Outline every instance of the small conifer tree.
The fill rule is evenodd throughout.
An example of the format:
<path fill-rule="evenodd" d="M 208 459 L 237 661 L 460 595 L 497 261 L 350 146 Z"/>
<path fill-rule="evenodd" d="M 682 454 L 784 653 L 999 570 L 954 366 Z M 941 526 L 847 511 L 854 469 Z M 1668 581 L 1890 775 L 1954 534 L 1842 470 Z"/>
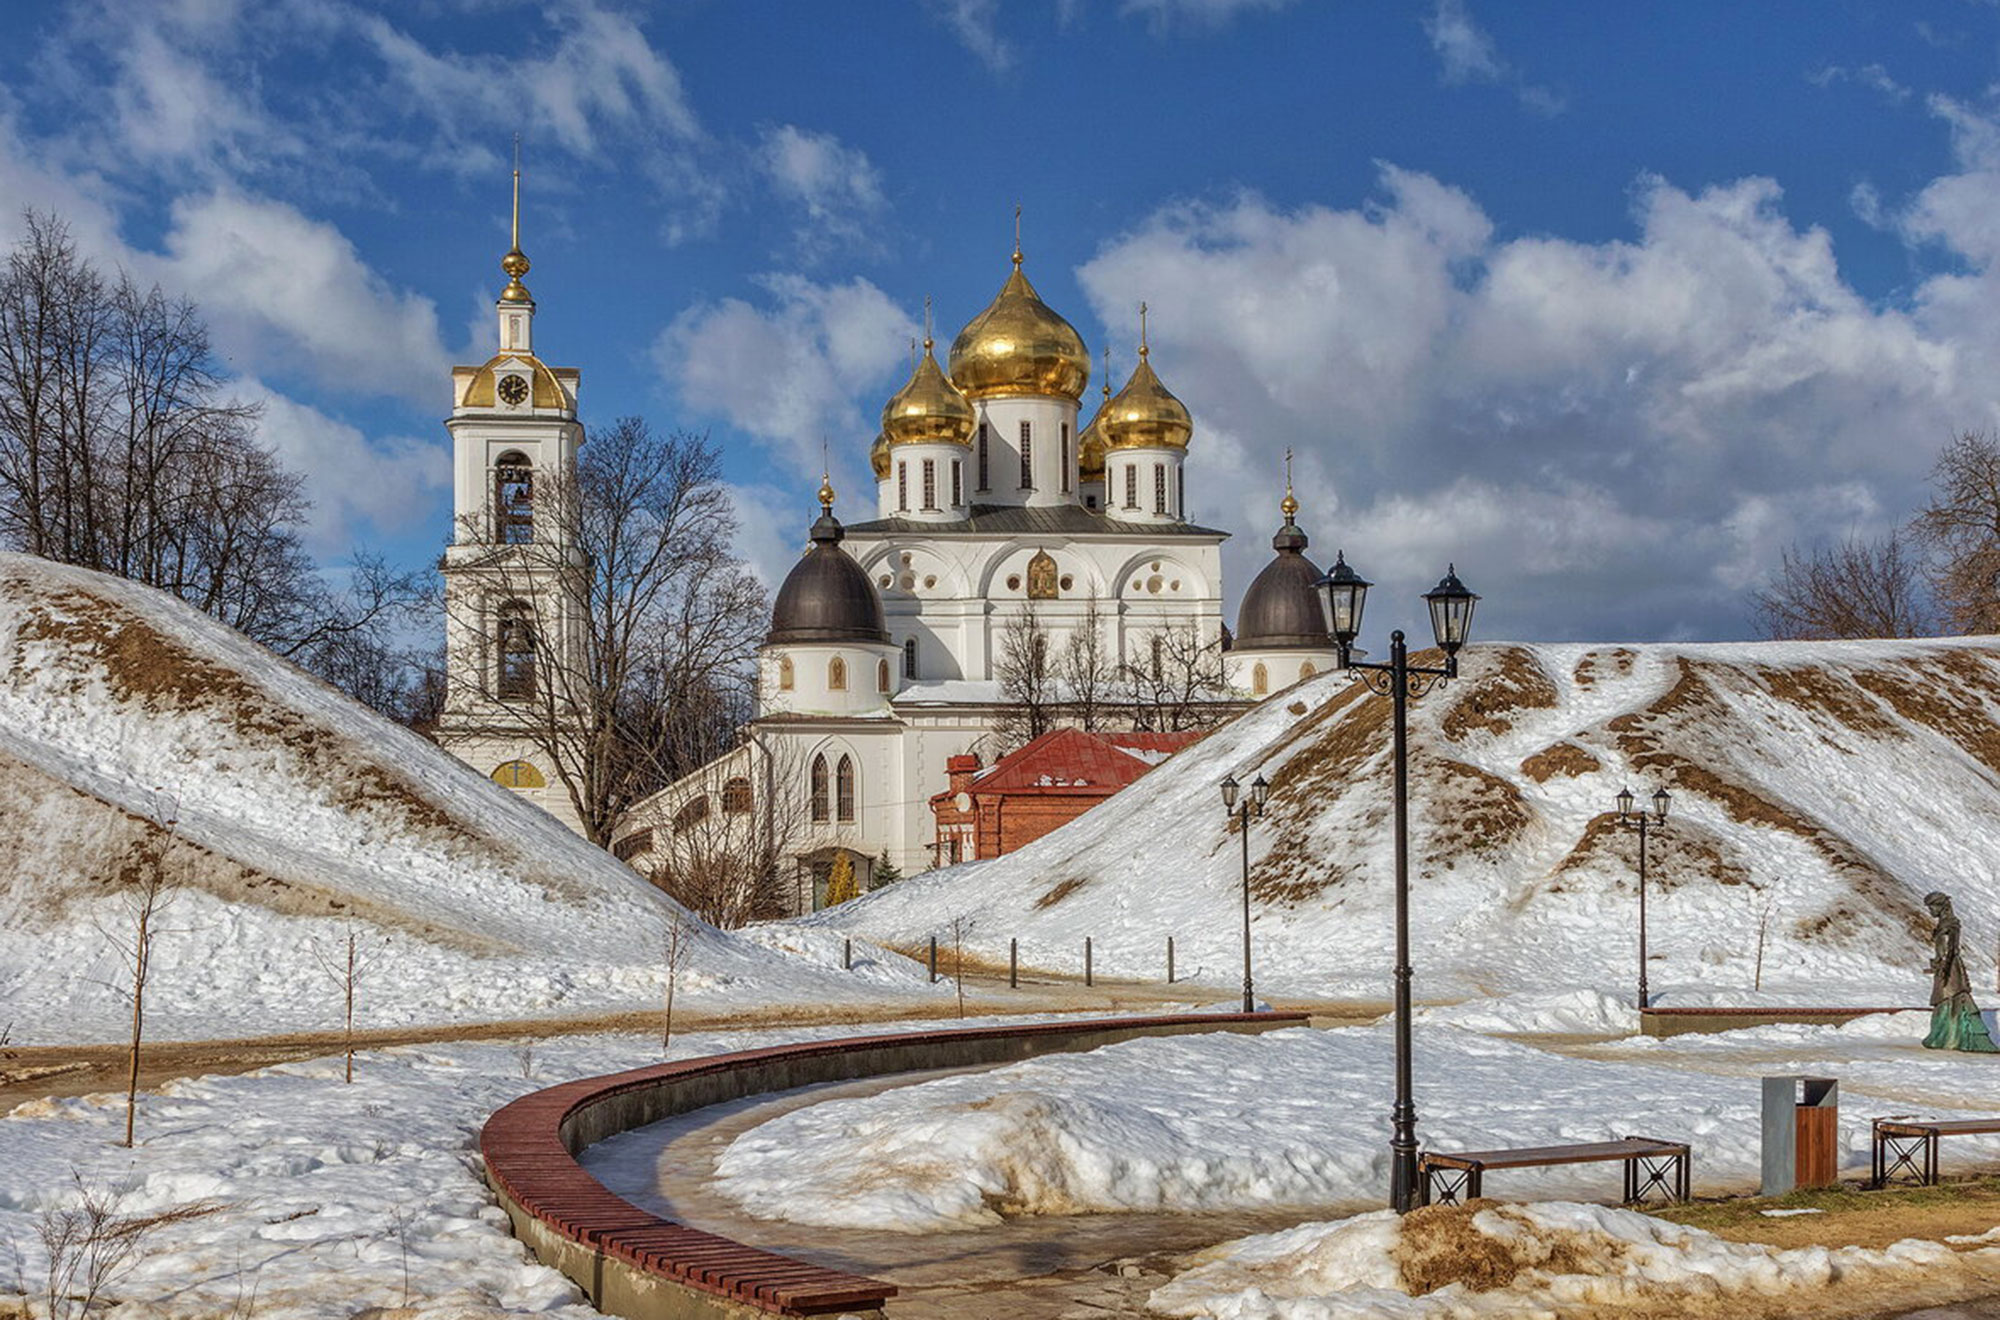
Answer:
<path fill-rule="evenodd" d="M 871 889 L 879 889 L 896 882 L 903 878 L 901 871 L 895 866 L 886 848 L 876 863 L 871 884 Z"/>
<path fill-rule="evenodd" d="M 838 854 L 833 864 L 826 889 L 825 906 L 831 907 L 858 897 L 859 890 L 852 862 L 847 853 Z"/>

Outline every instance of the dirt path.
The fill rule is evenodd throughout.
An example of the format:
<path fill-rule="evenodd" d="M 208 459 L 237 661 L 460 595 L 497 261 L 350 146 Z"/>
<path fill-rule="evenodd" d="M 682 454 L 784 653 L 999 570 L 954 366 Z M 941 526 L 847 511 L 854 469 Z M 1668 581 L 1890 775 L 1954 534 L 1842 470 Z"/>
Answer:
<path fill-rule="evenodd" d="M 1006 989 L 1004 969 L 996 982 L 967 968 L 967 1015 L 1157 1011 L 1164 1005 L 1213 1000 L 1223 993 L 1212 987 L 1104 981 L 1090 987 L 1047 974 L 1024 975 L 1019 990 Z M 129 1053 L 125 1045 L 0 1046 L 0 1113 L 30 1099 L 122 1090 L 126 1083 Z M 344 1034 L 332 1031 L 190 1042 L 147 1043 L 141 1051 L 141 1087 L 148 1090 L 179 1077 L 247 1072 L 270 1065 L 338 1054 L 344 1047 Z M 457 1041 L 661 1031 L 660 1012 L 629 1011 L 583 1016 L 356 1031 L 356 1049 Z M 956 999 L 918 1002 L 780 1006 L 741 1011 L 675 1012 L 675 1031 L 692 1031 L 947 1019 L 957 1014 Z M 1342 1022 L 1370 1020 L 1384 1010 L 1372 1005 L 1300 1003 L 1295 1006 Z"/>

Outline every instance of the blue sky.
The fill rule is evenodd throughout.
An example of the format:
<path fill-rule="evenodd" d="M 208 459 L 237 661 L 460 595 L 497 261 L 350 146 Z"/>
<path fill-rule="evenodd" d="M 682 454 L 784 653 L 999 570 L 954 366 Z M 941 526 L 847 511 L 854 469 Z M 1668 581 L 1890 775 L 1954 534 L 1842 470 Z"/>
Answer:
<path fill-rule="evenodd" d="M 1397 600 L 1429 586 L 1449 558 L 1484 596 L 1481 633 L 1540 639 L 1746 636 L 1745 595 L 1789 543 L 1886 530 L 1914 509 L 1935 450 L 1952 431 L 2000 425 L 2000 8 L 1973 0 L 1657 5 L 1281 0 L 859 0 L 843 4 L 700 0 L 644 6 L 445 0 L 375 6 L 328 0 L 25 5 L 0 77 L 0 239 L 16 234 L 20 205 L 59 210 L 88 250 L 200 301 L 241 395 L 266 402 L 265 437 L 313 481 L 315 547 L 332 560 L 357 543 L 415 562 L 434 554 L 448 529 L 447 367 L 490 355 L 512 133 L 524 136 L 526 246 L 544 357 L 583 369 L 587 421 L 633 413 L 715 434 L 746 519 L 743 549 L 768 575 L 782 572 L 807 517 L 824 436 L 848 510 L 868 504 L 864 453 L 930 294 L 945 343 L 1003 279 L 1017 201 L 1031 278 L 1124 379 L 1141 297 L 1151 303 L 1155 366 L 1196 415 L 1189 487 L 1196 517 L 1237 532 L 1226 555 L 1231 603 L 1268 552 L 1284 449 L 1297 448 L 1304 521 L 1322 555 L 1337 544 Z"/>

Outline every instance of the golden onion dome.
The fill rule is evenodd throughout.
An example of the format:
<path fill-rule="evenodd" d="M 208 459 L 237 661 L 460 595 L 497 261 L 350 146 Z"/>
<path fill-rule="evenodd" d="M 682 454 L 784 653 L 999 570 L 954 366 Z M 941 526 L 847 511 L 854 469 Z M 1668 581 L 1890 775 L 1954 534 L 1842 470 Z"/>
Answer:
<path fill-rule="evenodd" d="M 1080 399 L 1090 375 L 1089 358 L 1077 330 L 1042 301 L 1021 270 L 1021 253 L 1015 250 L 1014 269 L 993 302 L 959 333 L 950 351 L 950 376 L 967 397 L 975 400 L 1001 395 L 1023 394 Z"/>
<path fill-rule="evenodd" d="M 1100 482 L 1105 479 L 1105 464 L 1106 444 L 1100 422 L 1105 419 L 1111 396 L 1109 384 L 1109 352 L 1105 352 L 1105 383 L 1102 387 L 1102 402 L 1097 413 L 1078 438 L 1078 466 L 1080 483 Z"/>
<path fill-rule="evenodd" d="M 881 419 L 882 432 L 890 446 L 921 443 L 952 443 L 969 446 L 977 423 L 975 412 L 963 393 L 946 377 L 935 360 L 932 339 L 924 340 L 924 355 L 917 364 L 909 382 L 885 404 Z"/>
<path fill-rule="evenodd" d="M 869 451 L 869 458 L 872 471 L 878 481 L 887 479 L 891 471 L 890 445 L 886 435 L 878 434 Z"/>
<path fill-rule="evenodd" d="M 1148 349 L 1142 341 L 1139 364 L 1123 389 L 1100 412 L 1100 426 L 1108 449 L 1186 447 L 1192 434 L 1191 416 L 1180 400 L 1164 387 L 1150 365 Z"/>

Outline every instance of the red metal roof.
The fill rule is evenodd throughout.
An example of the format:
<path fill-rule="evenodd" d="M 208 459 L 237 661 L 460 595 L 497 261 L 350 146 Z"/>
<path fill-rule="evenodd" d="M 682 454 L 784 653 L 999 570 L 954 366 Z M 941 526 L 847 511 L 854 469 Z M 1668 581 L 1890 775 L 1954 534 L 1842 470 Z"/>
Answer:
<path fill-rule="evenodd" d="M 1199 733 L 1135 733 L 1093 734 L 1069 727 L 1046 732 L 1000 760 L 972 784 L 974 794 L 1062 794 L 1072 796 L 1108 796 L 1138 779 L 1168 754 L 1201 738 Z"/>

